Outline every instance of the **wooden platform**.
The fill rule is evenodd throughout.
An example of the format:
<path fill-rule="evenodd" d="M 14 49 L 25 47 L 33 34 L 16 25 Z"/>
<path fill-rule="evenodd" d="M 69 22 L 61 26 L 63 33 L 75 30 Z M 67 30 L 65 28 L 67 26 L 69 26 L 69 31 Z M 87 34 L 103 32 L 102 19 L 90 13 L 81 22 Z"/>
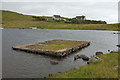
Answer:
<path fill-rule="evenodd" d="M 63 57 L 68 55 L 81 49 L 90 45 L 90 42 L 82 41 L 78 41 L 64 40 L 51 40 L 49 41 L 42 42 L 36 43 L 28 44 L 17 46 L 15 46 L 11 47 L 15 50 L 18 50 L 28 52 L 42 54 L 48 55 L 55 56 Z"/>

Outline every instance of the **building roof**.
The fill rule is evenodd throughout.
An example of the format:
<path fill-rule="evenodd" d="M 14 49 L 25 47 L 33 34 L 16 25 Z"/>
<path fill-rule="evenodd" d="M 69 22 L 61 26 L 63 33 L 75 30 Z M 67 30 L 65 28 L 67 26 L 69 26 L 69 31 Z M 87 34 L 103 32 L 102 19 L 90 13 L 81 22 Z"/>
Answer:
<path fill-rule="evenodd" d="M 76 18 L 85 18 L 85 16 L 76 16 Z"/>
<path fill-rule="evenodd" d="M 59 15 L 52 15 L 56 18 L 61 18 L 61 16 Z"/>

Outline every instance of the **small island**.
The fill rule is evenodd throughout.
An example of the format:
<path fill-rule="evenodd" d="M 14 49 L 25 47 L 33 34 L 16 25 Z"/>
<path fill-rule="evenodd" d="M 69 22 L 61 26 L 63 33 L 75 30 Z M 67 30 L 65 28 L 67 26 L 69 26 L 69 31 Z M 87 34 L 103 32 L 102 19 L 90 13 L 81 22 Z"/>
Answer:
<path fill-rule="evenodd" d="M 42 54 L 52 56 L 63 57 L 68 55 L 81 49 L 90 45 L 90 42 L 84 41 L 79 41 L 65 40 L 51 40 L 43 42 L 29 44 L 17 46 L 11 47 L 15 50 L 18 50 L 28 52 Z"/>

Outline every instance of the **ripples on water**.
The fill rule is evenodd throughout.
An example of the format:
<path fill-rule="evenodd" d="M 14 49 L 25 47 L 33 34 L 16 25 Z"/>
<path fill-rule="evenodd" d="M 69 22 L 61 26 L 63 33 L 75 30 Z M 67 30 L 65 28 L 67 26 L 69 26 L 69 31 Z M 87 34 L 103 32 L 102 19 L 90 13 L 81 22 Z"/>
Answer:
<path fill-rule="evenodd" d="M 50 73 L 58 73 L 67 71 L 73 68 L 78 66 L 82 66 L 86 64 L 87 63 L 80 59 L 76 61 L 73 60 L 74 55 L 79 54 L 84 54 L 90 57 L 90 56 L 94 55 L 96 51 L 101 51 L 105 53 L 107 53 L 108 50 L 117 50 L 116 44 L 117 46 L 118 42 L 118 36 L 115 34 L 111 34 L 116 31 L 100 31 L 90 30 L 92 31 L 86 30 L 52 30 L 42 29 L 44 30 L 39 29 L 35 30 L 29 29 L 25 29 L 21 30 L 17 29 L 4 29 L 3 32 L 3 67 L 3 77 L 6 78 L 41 78 L 46 76 Z M 91 45 L 89 47 L 85 48 L 78 52 L 70 55 L 64 58 L 59 60 L 59 64 L 55 65 L 50 64 L 51 57 L 49 57 L 41 55 L 37 55 L 23 52 L 19 51 L 15 51 L 10 48 L 13 46 L 25 44 L 37 42 L 40 42 L 49 40 L 53 40 L 54 39 L 60 39 L 71 40 L 86 41 L 90 41 L 91 43 Z"/>

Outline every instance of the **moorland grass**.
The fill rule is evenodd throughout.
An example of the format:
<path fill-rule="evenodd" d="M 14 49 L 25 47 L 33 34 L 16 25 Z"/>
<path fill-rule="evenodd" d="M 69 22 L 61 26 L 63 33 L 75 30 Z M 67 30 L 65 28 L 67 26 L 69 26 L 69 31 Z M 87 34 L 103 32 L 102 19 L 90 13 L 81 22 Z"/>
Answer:
<path fill-rule="evenodd" d="M 36 27 L 42 29 L 72 29 L 87 30 L 112 30 L 117 31 L 118 29 L 118 24 L 75 24 L 61 23 L 55 22 L 39 21 L 35 21 L 33 17 L 30 15 L 25 15 L 10 11 L 7 11 L 1 10 L 2 14 L 2 27 L 5 28 L 27 28 Z"/>

